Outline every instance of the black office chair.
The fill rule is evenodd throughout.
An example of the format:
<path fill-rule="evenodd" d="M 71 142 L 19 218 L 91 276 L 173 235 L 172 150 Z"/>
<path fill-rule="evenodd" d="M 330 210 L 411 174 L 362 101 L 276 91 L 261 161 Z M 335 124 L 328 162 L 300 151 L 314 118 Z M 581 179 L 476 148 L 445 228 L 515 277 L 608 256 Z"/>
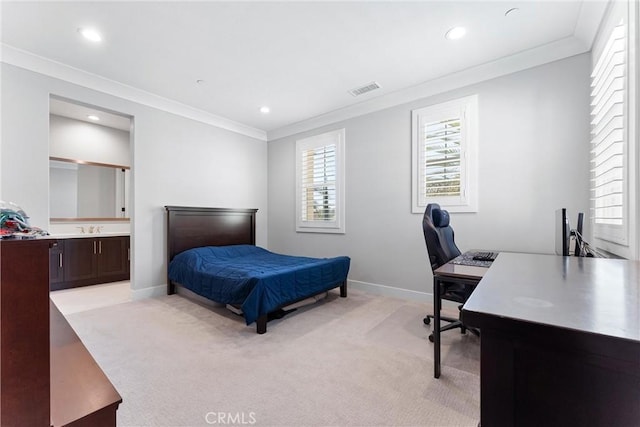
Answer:
<path fill-rule="evenodd" d="M 433 203 L 427 205 L 423 219 L 423 231 L 432 270 L 433 271 L 461 254 L 461 252 L 456 245 L 454 239 L 454 233 L 453 229 L 450 225 L 449 214 L 446 210 L 441 209 L 438 204 Z M 442 299 L 448 300 L 460 303 L 459 310 L 472 293 L 473 288 L 463 284 L 445 282 L 441 284 L 440 293 Z M 440 316 L 440 319 L 449 323 L 440 329 L 441 332 L 452 329 L 460 328 L 462 333 L 466 333 L 467 327 L 458 319 Z M 423 320 L 424 324 L 429 324 L 434 315 L 427 315 Z M 433 343 L 433 334 L 431 334 L 428 339 Z M 473 333 L 478 334 L 477 330 L 469 328 Z"/>

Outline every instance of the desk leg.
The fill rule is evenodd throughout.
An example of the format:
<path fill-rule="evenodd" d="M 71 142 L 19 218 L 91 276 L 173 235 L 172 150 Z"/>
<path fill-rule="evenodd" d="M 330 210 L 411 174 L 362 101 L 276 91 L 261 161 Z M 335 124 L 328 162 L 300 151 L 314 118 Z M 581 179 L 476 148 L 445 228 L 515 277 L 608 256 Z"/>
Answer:
<path fill-rule="evenodd" d="M 441 355 L 440 352 L 440 313 L 441 309 L 440 286 L 440 280 L 436 277 L 434 277 L 434 286 L 433 290 L 434 300 L 434 320 L 433 327 L 434 349 L 434 378 L 439 378 L 441 369 L 440 364 Z"/>

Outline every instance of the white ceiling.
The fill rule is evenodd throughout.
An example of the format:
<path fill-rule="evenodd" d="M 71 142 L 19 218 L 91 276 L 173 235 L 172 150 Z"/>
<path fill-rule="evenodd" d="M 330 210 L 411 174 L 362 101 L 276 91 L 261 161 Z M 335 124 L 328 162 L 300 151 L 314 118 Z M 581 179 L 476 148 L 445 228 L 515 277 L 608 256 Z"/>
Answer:
<path fill-rule="evenodd" d="M 139 89 L 200 111 L 270 133 L 309 119 L 383 99 L 444 76 L 546 49 L 560 49 L 565 57 L 589 50 L 606 2 L 594 1 L 442 1 L 403 2 L 328 2 L 324 1 L 304 2 L 2 2 L 2 46 L 23 51 Z M 99 29 L 104 39 L 100 44 L 92 44 L 81 38 L 77 29 L 89 26 Z M 373 81 L 378 82 L 383 88 L 355 98 L 347 91 Z M 452 42 L 444 38 L 446 31 L 457 24 L 467 27 L 467 37 Z M 271 108 L 271 114 L 261 114 L 259 108 L 265 104 Z M 515 7 L 520 10 L 505 17 L 505 11 Z"/>

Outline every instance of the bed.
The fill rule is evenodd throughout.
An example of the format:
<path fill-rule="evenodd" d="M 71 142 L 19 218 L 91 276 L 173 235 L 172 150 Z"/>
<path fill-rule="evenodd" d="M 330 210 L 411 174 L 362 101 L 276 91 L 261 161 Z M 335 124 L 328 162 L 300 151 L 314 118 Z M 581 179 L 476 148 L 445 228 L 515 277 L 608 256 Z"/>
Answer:
<path fill-rule="evenodd" d="M 340 297 L 347 297 L 347 278 L 350 262 L 349 257 L 321 258 L 298 257 L 272 253 L 255 245 L 255 216 L 258 209 L 241 209 L 165 206 L 167 213 L 167 294 L 174 294 L 178 285 L 215 302 L 241 307 L 247 326 L 255 322 L 257 333 L 262 334 L 266 332 L 267 321 L 283 308 L 335 288 L 340 288 Z"/>

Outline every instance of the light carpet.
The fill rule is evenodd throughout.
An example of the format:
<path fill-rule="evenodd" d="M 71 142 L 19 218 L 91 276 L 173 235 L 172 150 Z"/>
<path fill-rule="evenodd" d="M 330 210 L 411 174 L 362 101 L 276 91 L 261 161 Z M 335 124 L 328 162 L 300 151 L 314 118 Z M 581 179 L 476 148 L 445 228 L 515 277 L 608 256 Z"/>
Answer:
<path fill-rule="evenodd" d="M 123 303 L 68 315 L 68 320 L 124 399 L 116 416 L 120 426 L 196 426 L 219 425 L 301 426 L 477 426 L 479 418 L 479 339 L 471 334 L 462 335 L 454 330 L 443 334 L 441 379 L 433 379 L 433 345 L 427 339 L 431 328 L 422 324 L 422 318 L 429 308 L 423 304 L 351 290 L 348 298 L 340 298 L 334 291 L 322 302 L 300 309 L 280 320 L 269 322 L 266 335 L 255 334 L 255 325 L 246 326 L 242 318 L 221 307 L 208 307 L 179 295 L 167 296 Z"/>

